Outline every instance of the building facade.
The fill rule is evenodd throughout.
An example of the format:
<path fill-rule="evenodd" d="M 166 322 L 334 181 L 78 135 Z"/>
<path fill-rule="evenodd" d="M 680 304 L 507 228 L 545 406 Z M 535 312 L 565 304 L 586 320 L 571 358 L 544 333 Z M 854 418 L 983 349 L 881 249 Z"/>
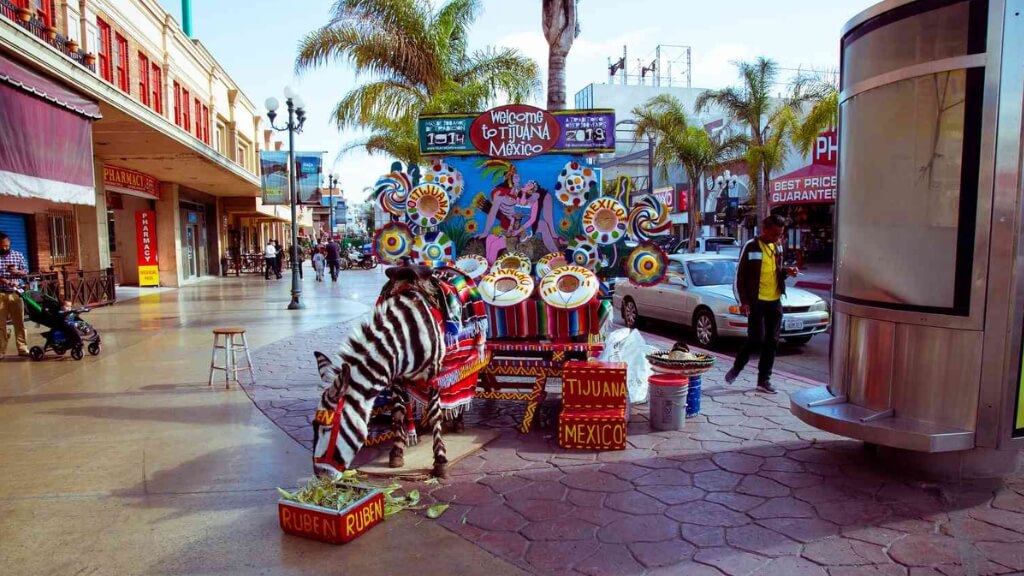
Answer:
<path fill-rule="evenodd" d="M 287 238 L 289 211 L 260 205 L 259 161 L 261 113 L 198 39 L 191 36 L 155 0 L 0 0 L 0 108 L 12 110 L 0 125 L 0 141 L 29 143 L 19 158 L 0 159 L 0 229 L 19 239 L 34 271 L 65 270 L 108 271 L 119 283 L 138 284 L 141 247 L 140 218 L 155 225 L 154 241 L 160 286 L 177 287 L 221 272 L 221 259 L 229 250 L 262 245 L 267 238 Z"/>

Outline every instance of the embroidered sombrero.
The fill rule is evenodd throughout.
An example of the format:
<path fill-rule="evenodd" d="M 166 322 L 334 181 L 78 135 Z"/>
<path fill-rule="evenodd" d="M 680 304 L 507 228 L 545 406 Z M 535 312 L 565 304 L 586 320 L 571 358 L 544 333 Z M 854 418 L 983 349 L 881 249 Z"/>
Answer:
<path fill-rule="evenodd" d="M 462 174 L 455 168 L 440 159 L 435 159 L 425 168 L 422 180 L 426 183 L 436 184 L 445 190 L 451 202 L 455 202 L 461 194 L 464 188 L 464 182 Z"/>
<path fill-rule="evenodd" d="M 475 280 L 485 274 L 488 270 L 489 264 L 485 257 L 475 254 L 469 254 L 460 257 L 455 261 L 454 266 L 465 273 L 471 278 Z"/>
<path fill-rule="evenodd" d="M 512 306 L 527 300 L 533 292 L 534 286 L 533 280 L 529 275 L 513 269 L 496 269 L 480 278 L 478 285 L 481 296 L 486 303 L 498 307 Z"/>
<path fill-rule="evenodd" d="M 624 268 L 628 278 L 632 284 L 640 286 L 651 286 L 659 283 L 664 280 L 668 264 L 668 257 L 661 247 L 649 241 L 644 241 L 631 251 L 624 262 Z"/>
<path fill-rule="evenodd" d="M 437 231 L 432 231 L 415 237 L 410 255 L 414 260 L 425 264 L 429 263 L 432 265 L 438 262 L 450 262 L 454 257 L 454 246 L 452 241 L 443 232 Z"/>
<path fill-rule="evenodd" d="M 569 252 L 572 259 L 572 264 L 593 269 L 596 265 L 598 261 L 598 255 L 597 248 L 590 240 L 583 236 L 576 236 L 568 247 Z"/>
<path fill-rule="evenodd" d="M 592 241 L 601 245 L 613 244 L 626 237 L 627 221 L 627 211 L 621 203 L 613 198 L 603 197 L 590 202 L 584 210 L 581 219 L 584 234 Z"/>
<path fill-rule="evenodd" d="M 597 181 L 597 176 L 593 168 L 571 160 L 563 168 L 555 185 L 554 195 L 566 206 L 581 206 L 592 184 Z"/>
<path fill-rule="evenodd" d="M 402 172 L 393 172 L 377 180 L 375 187 L 375 194 L 379 204 L 384 211 L 394 215 L 401 215 L 405 213 L 407 199 L 411 186 L 407 175 Z"/>
<path fill-rule="evenodd" d="M 412 249 L 413 235 L 409 227 L 402 223 L 394 222 L 384 225 L 375 235 L 373 241 L 373 250 L 381 260 L 393 264 L 398 263 L 402 257 L 408 256 Z"/>
<path fill-rule="evenodd" d="M 536 274 L 538 278 L 542 278 L 552 271 L 568 264 L 566 260 L 565 255 L 561 252 L 551 252 L 541 257 L 536 264 Z"/>
<path fill-rule="evenodd" d="M 599 289 L 599 282 L 594 272 L 581 266 L 569 265 L 552 271 L 541 280 L 540 289 L 540 298 L 551 307 L 566 310 L 575 309 L 588 303 L 595 297 Z"/>
<path fill-rule="evenodd" d="M 527 255 L 517 252 L 508 252 L 498 257 L 491 269 L 493 271 L 510 269 L 518 271 L 528 275 L 532 272 L 532 263 Z"/>
<path fill-rule="evenodd" d="M 640 242 L 648 240 L 653 236 L 667 234 L 671 227 L 667 210 L 661 201 L 656 196 L 646 196 L 639 199 L 629 212 L 628 217 L 629 236 L 635 241 Z"/>
<path fill-rule="evenodd" d="M 409 194 L 406 205 L 406 212 L 411 224 L 424 228 L 432 228 L 438 226 L 447 216 L 451 207 L 451 203 L 445 190 L 436 184 L 422 184 L 412 189 Z"/>

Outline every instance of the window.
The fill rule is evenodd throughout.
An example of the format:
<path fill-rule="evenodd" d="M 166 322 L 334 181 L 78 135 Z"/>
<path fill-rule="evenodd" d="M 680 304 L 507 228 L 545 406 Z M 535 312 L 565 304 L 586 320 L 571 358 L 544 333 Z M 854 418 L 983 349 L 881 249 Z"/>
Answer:
<path fill-rule="evenodd" d="M 202 139 L 206 144 L 210 145 L 210 132 L 209 128 L 210 114 L 209 109 L 205 104 L 202 108 L 202 112 L 203 134 Z"/>
<path fill-rule="evenodd" d="M 153 63 L 151 67 L 151 77 L 152 91 L 151 106 L 153 110 L 159 114 L 163 114 L 163 104 L 162 95 L 163 97 L 162 70 L 158 63 Z"/>
<path fill-rule="evenodd" d="M 181 126 L 182 122 L 181 107 L 181 86 L 177 81 L 173 81 L 173 111 L 175 124 Z"/>
<path fill-rule="evenodd" d="M 189 106 L 190 94 L 187 89 L 182 88 L 181 93 L 181 100 L 182 120 L 181 127 L 191 133 L 191 119 Z"/>
<path fill-rule="evenodd" d="M 215 134 L 215 147 L 218 152 L 225 157 L 227 156 L 227 139 L 226 126 L 219 121 L 216 123 Z"/>
<path fill-rule="evenodd" d="M 99 29 L 99 39 L 98 50 L 99 70 L 101 77 L 107 81 L 112 83 L 111 44 L 111 29 L 109 25 L 101 19 L 97 18 L 97 25 Z"/>
<path fill-rule="evenodd" d="M 250 167 L 250 146 L 248 142 L 244 142 L 240 137 L 236 151 L 236 157 L 234 161 L 247 170 L 252 171 Z"/>
<path fill-rule="evenodd" d="M 36 11 L 38 17 L 44 25 L 54 27 L 55 23 L 56 12 L 55 11 L 54 0 L 33 0 L 32 4 Z"/>
<path fill-rule="evenodd" d="M 150 70 L 150 65 L 148 57 L 141 52 L 138 53 L 139 75 L 139 99 L 144 105 L 149 106 L 151 102 L 150 98 L 152 93 Z"/>
<path fill-rule="evenodd" d="M 195 134 L 198 139 L 203 140 L 203 136 L 202 109 L 202 105 L 199 99 L 197 97 L 194 101 L 195 123 Z"/>
<path fill-rule="evenodd" d="M 47 212 L 48 232 L 50 251 L 50 265 L 64 265 L 73 264 L 76 260 L 76 237 L 73 212 L 69 211 L 62 211 L 52 210 Z"/>
<path fill-rule="evenodd" d="M 130 92 L 128 63 L 128 53 L 127 42 L 125 38 L 119 34 L 115 34 L 115 46 L 113 62 L 116 68 L 118 88 L 127 93 Z"/>

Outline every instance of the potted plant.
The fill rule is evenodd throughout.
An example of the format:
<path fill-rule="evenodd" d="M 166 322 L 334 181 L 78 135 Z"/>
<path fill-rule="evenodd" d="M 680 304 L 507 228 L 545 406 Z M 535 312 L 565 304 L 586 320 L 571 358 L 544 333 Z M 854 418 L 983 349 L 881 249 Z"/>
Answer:
<path fill-rule="evenodd" d="M 17 10 L 17 16 L 19 20 L 26 23 L 32 20 L 32 10 L 26 7 L 19 7 Z"/>
<path fill-rule="evenodd" d="M 78 42 L 74 40 L 69 38 L 66 44 L 68 50 L 73 53 L 78 52 L 79 46 Z"/>
<path fill-rule="evenodd" d="M 91 66 L 95 64 L 96 60 L 96 59 L 95 55 L 91 52 L 90 52 L 86 54 L 84 58 L 84 62 L 87 66 Z"/>
<path fill-rule="evenodd" d="M 43 28 L 44 35 L 48 41 L 52 42 L 56 39 L 58 32 L 57 28 L 49 25 L 48 25 Z"/>

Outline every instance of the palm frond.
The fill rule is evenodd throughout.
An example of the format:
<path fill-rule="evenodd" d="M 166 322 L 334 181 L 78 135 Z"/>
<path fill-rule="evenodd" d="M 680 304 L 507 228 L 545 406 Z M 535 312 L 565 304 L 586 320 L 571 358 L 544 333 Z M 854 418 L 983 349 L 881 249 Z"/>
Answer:
<path fill-rule="evenodd" d="M 494 47 L 476 51 L 470 55 L 453 75 L 455 82 L 478 82 L 486 84 L 494 94 L 503 94 L 511 101 L 516 103 L 526 101 L 539 94 L 542 86 L 538 64 L 533 60 L 522 55 L 517 49 L 509 48 L 494 49 Z"/>
<path fill-rule="evenodd" d="M 393 120 L 399 118 L 415 118 L 422 110 L 428 98 L 421 91 L 395 80 L 385 80 L 362 85 L 348 92 L 336 106 L 332 114 L 335 125 L 340 129 L 379 124 L 381 120 Z"/>

